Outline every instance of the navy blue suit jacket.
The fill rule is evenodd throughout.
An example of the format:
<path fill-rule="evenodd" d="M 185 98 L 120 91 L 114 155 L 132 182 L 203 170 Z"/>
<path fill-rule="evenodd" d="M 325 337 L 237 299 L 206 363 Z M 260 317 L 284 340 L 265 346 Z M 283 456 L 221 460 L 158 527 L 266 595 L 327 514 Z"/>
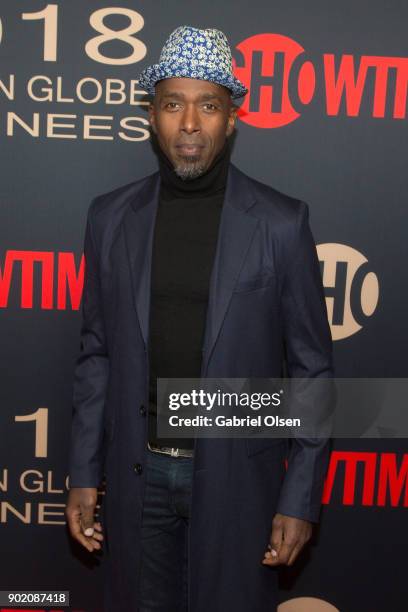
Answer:
<path fill-rule="evenodd" d="M 106 475 L 106 494 L 101 514 L 107 537 L 107 557 L 110 567 L 105 606 L 114 610 L 137 610 L 137 570 L 140 559 L 139 537 L 144 485 L 144 470 L 147 437 L 148 373 L 148 332 L 152 238 L 160 184 L 160 173 L 156 173 L 95 199 L 88 211 L 84 249 L 86 266 L 82 308 L 81 348 L 75 371 L 71 446 L 69 475 L 71 486 L 97 487 Z M 234 165 L 230 164 L 211 281 L 202 359 L 202 376 L 211 378 L 280 377 L 284 361 L 289 377 L 333 377 L 332 344 L 315 244 L 308 223 L 308 205 L 247 176 Z M 329 442 L 317 438 L 287 439 L 198 439 L 196 443 L 190 539 L 192 558 L 189 575 L 191 612 L 232 609 L 244 612 L 269 609 L 276 592 L 276 578 L 260 562 L 269 540 L 272 519 L 275 512 L 313 521 L 319 520 L 323 483 L 329 457 Z M 245 582 L 245 591 L 236 592 L 240 579 Z M 216 586 L 218 573 L 222 567 L 222 584 Z M 220 559 L 220 540 L 226 549 Z"/>

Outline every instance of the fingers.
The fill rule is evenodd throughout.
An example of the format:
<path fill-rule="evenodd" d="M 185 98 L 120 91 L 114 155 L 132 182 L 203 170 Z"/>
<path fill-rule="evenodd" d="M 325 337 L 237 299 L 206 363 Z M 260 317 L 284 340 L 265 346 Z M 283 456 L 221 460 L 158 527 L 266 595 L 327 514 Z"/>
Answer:
<path fill-rule="evenodd" d="M 272 522 L 272 530 L 270 539 L 270 543 L 268 545 L 268 550 L 265 554 L 264 559 L 261 563 L 266 563 L 269 565 L 277 565 L 281 549 L 283 542 L 283 522 L 276 514 Z"/>
<path fill-rule="evenodd" d="M 291 566 L 294 562 L 298 555 L 304 547 L 306 543 L 310 540 L 312 533 L 311 528 L 307 528 L 299 535 L 298 540 L 289 556 L 287 563 L 288 566 Z"/>
<path fill-rule="evenodd" d="M 272 523 L 272 530 L 270 540 L 270 544 L 268 547 L 270 550 L 272 557 L 277 557 L 280 553 L 283 542 L 283 538 L 284 534 L 283 529 L 283 525 L 280 523 Z"/>
<path fill-rule="evenodd" d="M 265 553 L 265 557 L 263 563 L 273 566 L 281 564 L 285 564 L 287 563 L 292 552 L 296 544 L 295 541 L 290 540 L 288 541 L 284 541 L 280 547 L 279 551 L 275 556 L 270 552 Z"/>
<path fill-rule="evenodd" d="M 89 536 L 85 536 L 82 529 L 81 524 L 81 520 L 80 515 L 78 512 L 71 520 L 70 525 L 71 536 L 86 548 L 89 552 L 93 552 L 93 550 L 102 548 L 99 542 L 95 537 Z M 99 538 L 104 536 L 98 533 Z"/>
<path fill-rule="evenodd" d="M 287 562 L 288 567 L 289 566 L 293 565 L 294 562 L 304 545 L 304 542 L 298 542 L 300 543 L 296 544 L 291 553 Z"/>
<path fill-rule="evenodd" d="M 94 513 L 96 502 L 96 490 L 88 489 L 71 490 L 65 514 L 66 514 L 69 529 L 72 537 L 76 540 L 90 552 L 102 549 L 101 545 L 104 538 L 101 523 L 94 520 Z"/>
<path fill-rule="evenodd" d="M 102 550 L 102 542 L 104 538 L 102 534 L 97 531 L 94 523 L 93 530 L 93 536 L 85 536 L 82 531 L 82 528 L 77 535 L 77 540 L 86 548 L 91 552 L 95 550 Z"/>
<path fill-rule="evenodd" d="M 80 525 L 81 527 L 81 539 L 79 540 L 85 546 L 91 553 L 94 550 L 101 550 L 101 543 L 103 540 L 102 529 L 99 523 L 95 522 L 94 517 L 94 506 L 90 507 L 81 505 Z"/>
<path fill-rule="evenodd" d="M 281 547 L 278 557 L 276 558 L 276 562 L 283 564 L 288 564 L 287 563 L 292 552 L 297 544 L 297 540 L 295 540 L 290 537 L 285 539 Z"/>
<path fill-rule="evenodd" d="M 103 531 L 101 523 L 97 522 L 95 522 L 94 525 L 95 532 L 94 533 L 94 538 L 97 535 L 101 534 L 103 540 Z"/>
<path fill-rule="evenodd" d="M 81 515 L 80 519 L 83 532 L 85 536 L 93 536 L 94 530 L 94 504 L 85 502 L 86 503 L 80 503 L 80 507 Z"/>
<path fill-rule="evenodd" d="M 311 538 L 311 526 L 306 521 L 295 519 L 278 514 L 276 514 L 272 523 L 272 530 L 269 549 L 266 553 L 262 562 L 264 565 L 275 566 L 281 564 L 292 565 L 305 544 Z"/>
<path fill-rule="evenodd" d="M 104 538 L 103 534 L 102 533 L 102 528 L 100 524 L 100 523 L 95 522 L 94 524 L 94 528 L 93 539 L 98 540 L 96 541 L 102 542 Z"/>

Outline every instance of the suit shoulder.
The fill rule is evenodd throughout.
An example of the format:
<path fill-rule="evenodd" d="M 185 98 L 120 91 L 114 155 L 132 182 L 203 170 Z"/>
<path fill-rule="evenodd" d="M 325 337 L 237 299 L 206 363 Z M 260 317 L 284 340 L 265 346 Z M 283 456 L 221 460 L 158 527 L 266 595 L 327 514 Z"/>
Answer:
<path fill-rule="evenodd" d="M 302 212 L 308 212 L 308 205 L 300 199 L 283 192 L 246 174 L 240 170 L 240 173 L 245 177 L 256 200 L 255 206 L 251 208 L 251 214 L 258 217 L 266 220 L 271 219 L 275 221 L 277 218 L 296 223 Z"/>
<path fill-rule="evenodd" d="M 157 176 L 158 172 L 146 176 L 140 179 L 119 187 L 109 192 L 96 196 L 89 205 L 88 212 L 88 216 L 96 242 L 102 245 L 111 243 L 119 230 L 122 219 L 134 200 L 139 197 L 139 193 L 143 198 L 142 191 L 150 181 L 154 181 Z"/>
<path fill-rule="evenodd" d="M 90 213 L 94 216 L 110 217 L 121 212 L 145 186 L 149 181 L 155 178 L 158 173 L 157 171 L 153 173 L 124 185 L 118 187 L 108 192 L 95 196 L 89 207 Z"/>

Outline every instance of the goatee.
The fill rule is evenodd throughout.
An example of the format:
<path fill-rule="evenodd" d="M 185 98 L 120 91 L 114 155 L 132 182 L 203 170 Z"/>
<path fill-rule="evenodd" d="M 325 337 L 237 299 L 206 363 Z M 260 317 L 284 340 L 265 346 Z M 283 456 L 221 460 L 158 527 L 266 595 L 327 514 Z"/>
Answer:
<path fill-rule="evenodd" d="M 186 181 L 194 179 L 200 176 L 204 173 L 206 169 L 203 163 L 198 161 L 196 157 L 190 156 L 192 157 L 185 157 L 186 163 L 179 164 L 174 167 L 174 171 L 179 178 Z"/>

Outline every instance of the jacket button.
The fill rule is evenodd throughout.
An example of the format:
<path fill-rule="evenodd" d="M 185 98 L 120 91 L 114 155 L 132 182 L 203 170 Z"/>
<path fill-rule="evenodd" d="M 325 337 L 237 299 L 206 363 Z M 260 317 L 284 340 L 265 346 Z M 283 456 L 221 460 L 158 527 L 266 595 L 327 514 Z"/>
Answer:
<path fill-rule="evenodd" d="M 142 404 L 140 407 L 139 411 L 142 416 L 146 416 L 146 409 L 144 405 Z"/>
<path fill-rule="evenodd" d="M 140 475 L 142 473 L 143 469 L 142 465 L 140 463 L 136 463 L 138 464 L 135 464 L 134 469 L 135 472 Z"/>

